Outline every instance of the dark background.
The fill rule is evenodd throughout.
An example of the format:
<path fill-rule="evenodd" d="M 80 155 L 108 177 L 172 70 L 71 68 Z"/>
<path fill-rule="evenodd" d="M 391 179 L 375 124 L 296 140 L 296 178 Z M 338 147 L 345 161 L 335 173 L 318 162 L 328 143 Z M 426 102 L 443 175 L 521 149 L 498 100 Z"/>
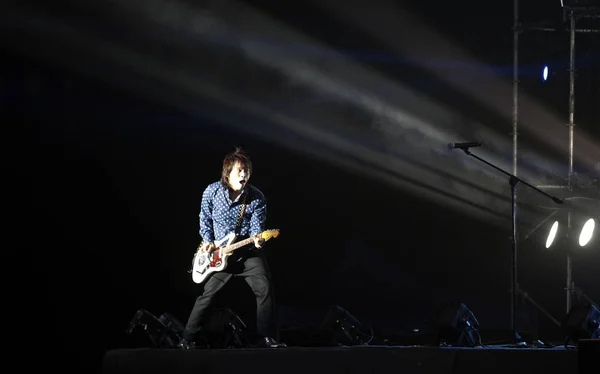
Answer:
<path fill-rule="evenodd" d="M 94 369 L 103 351 L 128 345 L 124 330 L 136 309 L 144 308 L 158 315 L 166 311 L 185 321 L 198 291 L 186 271 L 199 240 L 197 218 L 202 190 L 219 177 L 222 157 L 236 145 L 242 145 L 254 159 L 252 182 L 268 196 L 268 228 L 279 228 L 282 235 L 267 245 L 282 328 L 318 325 L 330 304 L 340 304 L 360 320 L 388 333 L 431 328 L 436 307 L 446 301 L 462 301 L 474 312 L 484 331 L 510 330 L 510 209 L 500 210 L 501 223 L 491 223 L 455 209 L 451 209 L 315 155 L 307 142 L 296 147 L 261 135 L 261 119 L 196 97 L 191 112 L 121 87 L 127 71 L 109 70 L 114 78 L 107 80 L 71 67 L 71 55 L 14 26 L 15 19 L 4 18 L 5 37 L 2 50 L 1 93 L 8 234 L 4 252 L 6 283 L 16 312 L 27 320 L 17 330 L 29 343 L 60 353 L 59 362 Z M 512 2 L 399 2 L 488 65 L 506 83 L 512 80 Z M 392 59 L 394 55 L 356 29 L 319 11 L 310 3 L 275 5 L 253 3 L 261 10 L 384 73 L 465 111 L 476 105 L 416 70 L 377 59 L 360 58 L 366 49 Z M 541 84 L 539 65 L 548 55 L 560 65 L 568 61 L 568 38 L 564 32 L 523 34 L 521 44 L 522 88 L 568 118 L 568 74 L 560 70 L 550 84 Z M 520 245 L 519 278 L 522 286 L 559 319 L 565 314 L 565 251 L 549 252 L 530 242 Z M 598 37 L 584 35 L 578 42 L 577 122 L 596 139 L 600 131 Z M 592 299 L 600 299 L 597 277 L 600 251 L 597 244 L 574 255 L 574 279 Z M 215 302 L 232 307 L 247 320 L 252 320 L 252 296 L 244 285 L 232 283 Z M 552 324 L 529 305 L 520 311 L 519 321 L 523 329 L 553 339 L 558 335 Z M 562 17 L 560 6 L 549 6 L 546 1 L 522 1 L 522 18 L 535 21 Z M 68 1 L 40 7 L 32 3 L 27 11 L 37 14 L 61 14 L 68 20 Z M 482 123 L 498 119 L 481 109 L 475 114 Z M 505 121 L 503 134 L 509 139 L 510 121 Z M 62 58 L 47 59 L 53 47 Z M 116 69 L 98 63 L 94 70 Z M 81 29 L 97 27 L 81 21 Z M 581 171 L 595 177 L 593 167 Z M 567 163 L 563 153 L 555 157 Z"/>

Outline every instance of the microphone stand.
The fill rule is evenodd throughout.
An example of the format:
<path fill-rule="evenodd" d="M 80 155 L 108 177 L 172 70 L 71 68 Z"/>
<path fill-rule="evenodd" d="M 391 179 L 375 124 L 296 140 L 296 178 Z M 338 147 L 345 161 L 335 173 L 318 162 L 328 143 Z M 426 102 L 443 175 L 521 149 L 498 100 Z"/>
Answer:
<path fill-rule="evenodd" d="M 573 281 L 572 289 L 571 287 L 571 292 L 576 296 L 577 300 L 580 305 L 583 304 L 580 299 L 584 299 L 588 304 L 596 306 L 600 305 L 596 303 L 583 292 L 581 288 L 577 287 L 576 288 Z"/>
<path fill-rule="evenodd" d="M 518 182 L 522 183 L 553 200 L 556 204 L 563 204 L 562 200 L 556 197 L 550 195 L 510 173 L 471 153 L 468 146 L 464 147 L 460 147 L 466 154 L 501 172 L 509 177 L 509 184 L 511 188 L 511 201 L 512 211 L 511 215 L 512 221 L 512 236 L 511 271 L 511 322 L 512 342 L 518 344 L 522 344 L 521 338 L 516 329 L 516 310 L 518 290 L 517 267 L 517 242 L 516 238 L 517 234 L 515 196 L 515 189 Z"/>

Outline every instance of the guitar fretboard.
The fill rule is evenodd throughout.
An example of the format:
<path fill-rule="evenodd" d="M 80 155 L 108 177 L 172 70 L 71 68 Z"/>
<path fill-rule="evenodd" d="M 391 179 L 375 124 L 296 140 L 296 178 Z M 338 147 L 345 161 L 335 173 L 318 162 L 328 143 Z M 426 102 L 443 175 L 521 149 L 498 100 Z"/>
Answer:
<path fill-rule="evenodd" d="M 253 242 L 253 238 L 251 237 L 249 238 L 248 238 L 236 243 L 234 243 L 227 247 L 225 250 L 227 253 L 230 253 L 239 248 Z"/>

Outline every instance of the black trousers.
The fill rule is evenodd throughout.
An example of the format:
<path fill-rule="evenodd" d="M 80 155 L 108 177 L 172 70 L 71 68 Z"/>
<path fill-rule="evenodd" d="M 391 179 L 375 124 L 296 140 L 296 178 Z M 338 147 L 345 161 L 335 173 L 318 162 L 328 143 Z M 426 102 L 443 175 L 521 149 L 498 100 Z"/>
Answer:
<path fill-rule="evenodd" d="M 277 331 L 274 300 L 267 263 L 263 254 L 259 252 L 255 255 L 245 258 L 236 263 L 234 258 L 229 258 L 227 267 L 223 271 L 213 274 L 205 281 L 203 290 L 200 296 L 196 300 L 185 327 L 184 338 L 189 341 L 194 340 L 197 333 L 202 329 L 205 313 L 216 293 L 233 277 L 243 277 L 256 296 L 257 310 L 257 332 L 259 336 L 277 338 Z"/>

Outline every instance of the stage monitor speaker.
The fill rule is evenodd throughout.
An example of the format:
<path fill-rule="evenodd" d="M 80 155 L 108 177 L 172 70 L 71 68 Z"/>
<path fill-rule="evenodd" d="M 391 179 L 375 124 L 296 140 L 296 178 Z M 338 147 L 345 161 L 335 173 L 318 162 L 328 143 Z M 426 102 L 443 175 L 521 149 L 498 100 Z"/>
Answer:
<path fill-rule="evenodd" d="M 436 319 L 436 330 L 438 334 L 438 345 L 460 346 L 473 347 L 481 345 L 480 336 L 478 331 L 479 327 L 479 323 L 472 311 L 467 308 L 465 304 L 461 303 L 448 303 L 438 309 Z"/>
<path fill-rule="evenodd" d="M 571 341 L 577 342 L 581 339 L 595 339 L 600 338 L 600 310 L 594 304 L 584 303 L 585 304 L 576 305 L 571 308 L 564 321 L 562 326 L 566 336 L 565 346 Z"/>
<path fill-rule="evenodd" d="M 364 327 L 362 323 L 355 317 L 346 310 L 338 305 L 333 305 L 330 308 L 320 327 L 320 330 L 328 332 L 331 334 L 331 345 L 344 345 L 348 346 L 359 345 L 367 345 L 371 343 L 374 338 L 373 329 Z"/>
<path fill-rule="evenodd" d="M 240 317 L 229 308 L 213 308 L 208 311 L 204 324 L 197 340 L 199 344 L 199 340 L 203 340 L 204 345 L 208 348 L 241 348 L 250 346 L 250 342 L 247 336 L 247 327 Z"/>
<path fill-rule="evenodd" d="M 184 327 L 175 317 L 168 313 L 163 313 L 158 319 L 155 315 L 144 309 L 140 309 L 134 315 L 128 326 L 126 333 L 132 337 L 134 341 L 134 345 L 141 346 L 151 346 L 157 348 L 175 348 L 181 339 Z"/>

